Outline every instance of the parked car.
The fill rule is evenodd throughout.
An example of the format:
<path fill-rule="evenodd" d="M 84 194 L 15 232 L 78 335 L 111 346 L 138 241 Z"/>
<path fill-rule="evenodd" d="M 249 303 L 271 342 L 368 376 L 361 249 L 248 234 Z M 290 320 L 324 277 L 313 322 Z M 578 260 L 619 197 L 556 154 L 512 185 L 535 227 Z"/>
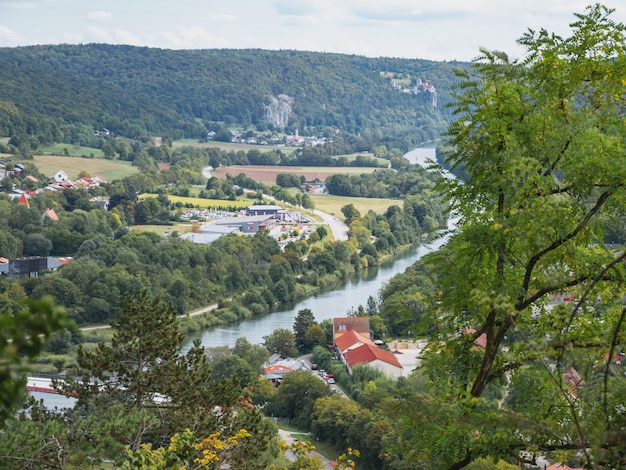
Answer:
<path fill-rule="evenodd" d="M 335 379 L 333 374 L 326 374 L 326 379 L 329 384 L 333 384 L 335 383 Z"/>
<path fill-rule="evenodd" d="M 311 364 L 311 369 L 314 370 L 318 370 L 318 365 L 316 364 Z"/>

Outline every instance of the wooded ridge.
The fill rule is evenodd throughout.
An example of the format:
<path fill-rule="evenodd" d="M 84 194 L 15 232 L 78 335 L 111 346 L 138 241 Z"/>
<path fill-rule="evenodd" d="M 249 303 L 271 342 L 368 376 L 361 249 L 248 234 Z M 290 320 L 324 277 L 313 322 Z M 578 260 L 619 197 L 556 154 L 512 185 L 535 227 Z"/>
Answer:
<path fill-rule="evenodd" d="M 93 135 L 94 129 L 106 129 L 117 135 L 136 139 L 150 135 L 166 135 L 173 138 L 189 137 L 206 138 L 207 131 L 216 130 L 221 125 L 264 130 L 275 126 L 266 119 L 266 108 L 282 94 L 291 99 L 285 131 L 305 133 L 331 128 L 339 132 L 358 135 L 365 139 L 392 139 L 402 135 L 409 139 L 408 148 L 437 137 L 445 128 L 451 117 L 446 105 L 450 100 L 450 90 L 456 81 L 453 71 L 467 64 L 392 58 L 369 58 L 352 55 L 290 51 L 244 50 L 173 50 L 102 44 L 81 45 L 54 45 L 0 48 L 0 136 L 35 135 L 42 141 L 78 143 L 85 133 Z M 433 106 L 432 94 L 436 91 L 437 105 Z"/>

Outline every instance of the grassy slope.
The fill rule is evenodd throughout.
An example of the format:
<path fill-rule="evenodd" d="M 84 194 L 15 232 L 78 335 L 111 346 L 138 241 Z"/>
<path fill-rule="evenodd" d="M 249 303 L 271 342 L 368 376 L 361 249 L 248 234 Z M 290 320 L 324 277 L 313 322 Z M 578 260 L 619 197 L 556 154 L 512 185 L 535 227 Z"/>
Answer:
<path fill-rule="evenodd" d="M 65 171 L 72 180 L 77 178 L 78 174 L 82 171 L 86 171 L 92 176 L 100 175 L 108 181 L 122 178 L 138 172 L 138 168 L 131 165 L 130 162 L 124 162 L 117 160 L 108 160 L 97 158 L 92 158 L 70 157 L 50 155 L 38 155 L 34 157 L 34 163 L 41 172 L 47 176 L 52 177 L 57 171 L 61 170 Z"/>

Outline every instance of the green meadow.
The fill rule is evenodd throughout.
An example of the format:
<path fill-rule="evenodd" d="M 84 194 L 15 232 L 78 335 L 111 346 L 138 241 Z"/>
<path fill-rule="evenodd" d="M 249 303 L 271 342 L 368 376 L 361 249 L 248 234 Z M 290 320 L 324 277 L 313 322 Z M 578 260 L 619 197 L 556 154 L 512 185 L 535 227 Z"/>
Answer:
<path fill-rule="evenodd" d="M 65 171 L 70 179 L 76 179 L 79 173 L 83 171 L 92 176 L 101 176 L 109 182 L 116 179 L 120 179 L 133 174 L 139 171 L 137 167 L 132 166 L 130 162 L 126 162 L 117 160 L 108 160 L 101 158 L 92 158 L 72 157 L 53 155 L 35 155 L 33 161 L 39 171 L 47 176 L 52 177 L 57 171 L 61 170 Z"/>
<path fill-rule="evenodd" d="M 403 201 L 396 199 L 383 199 L 355 197 L 340 196 L 325 194 L 309 194 L 317 210 L 336 216 L 343 221 L 343 215 L 340 208 L 352 203 L 356 209 L 362 214 L 366 214 L 370 210 L 380 214 L 384 213 L 390 206 L 395 205 L 402 207 Z"/>
<path fill-rule="evenodd" d="M 172 195 L 167 195 L 168 199 L 173 203 L 181 202 L 184 205 L 190 205 L 194 207 L 205 208 L 227 207 L 241 209 L 245 208 L 252 203 L 250 199 L 243 199 L 234 201 L 217 199 L 208 199 L 196 197 L 187 197 Z M 157 194 L 152 194 L 146 193 L 138 196 L 139 199 L 144 199 L 150 197 L 157 197 Z"/>

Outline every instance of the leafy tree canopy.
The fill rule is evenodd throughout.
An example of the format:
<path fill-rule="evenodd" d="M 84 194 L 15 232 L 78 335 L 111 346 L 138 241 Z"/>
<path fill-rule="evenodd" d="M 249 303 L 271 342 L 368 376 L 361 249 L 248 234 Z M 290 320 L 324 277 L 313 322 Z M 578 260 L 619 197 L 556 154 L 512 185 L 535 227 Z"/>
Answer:
<path fill-rule="evenodd" d="M 623 376 L 613 367 L 613 359 L 626 348 L 625 310 L 623 301 L 625 253 L 607 248 L 603 243 L 603 218 L 622 212 L 626 196 L 624 72 L 626 68 L 626 27 L 612 20 L 610 9 L 595 4 L 576 16 L 570 36 L 561 37 L 544 30 L 527 32 L 519 41 L 528 51 L 523 61 L 514 63 L 502 52 L 483 50 L 456 95 L 456 119 L 449 129 L 447 163 L 466 172 L 465 180 L 442 182 L 459 223 L 445 249 L 425 260 L 442 286 L 429 309 L 432 324 L 439 328 L 423 366 L 433 382 L 433 394 L 415 397 L 403 419 L 413 429 L 410 453 L 416 460 L 427 460 L 439 468 L 459 468 L 482 456 L 523 459 L 520 451 L 545 454 L 590 468 L 623 466 L 624 453 Z M 540 386 L 542 399 L 520 406 L 519 392 Z M 511 396 L 501 407 L 497 402 L 509 386 Z M 398 298 L 397 318 L 402 319 L 404 308 Z"/>

